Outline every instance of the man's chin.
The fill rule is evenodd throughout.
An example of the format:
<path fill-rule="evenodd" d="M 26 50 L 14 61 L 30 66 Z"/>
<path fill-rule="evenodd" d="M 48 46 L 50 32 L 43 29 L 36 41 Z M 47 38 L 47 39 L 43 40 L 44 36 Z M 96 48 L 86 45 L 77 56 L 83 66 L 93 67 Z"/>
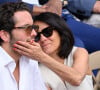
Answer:
<path fill-rule="evenodd" d="M 33 39 L 28 38 L 26 41 L 27 42 L 29 42 Z"/>
<path fill-rule="evenodd" d="M 34 39 L 27 39 L 26 42 L 31 42 L 33 40 L 34 42 Z"/>

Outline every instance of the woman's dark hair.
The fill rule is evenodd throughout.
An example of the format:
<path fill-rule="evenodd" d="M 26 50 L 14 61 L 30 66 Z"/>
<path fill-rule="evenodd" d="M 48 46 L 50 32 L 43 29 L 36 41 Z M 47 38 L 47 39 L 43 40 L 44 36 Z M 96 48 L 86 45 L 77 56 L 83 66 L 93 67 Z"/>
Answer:
<path fill-rule="evenodd" d="M 56 30 L 59 34 L 61 39 L 61 43 L 59 48 L 59 52 L 58 53 L 59 57 L 63 58 L 67 58 L 73 47 L 74 41 L 74 39 L 72 33 L 68 27 L 67 28 L 66 22 L 62 19 L 64 18 L 62 18 L 56 14 L 54 13 L 48 12 L 44 12 L 46 13 L 41 13 L 40 15 L 36 16 L 33 18 L 35 23 L 35 21 L 40 21 L 49 25 L 50 26 L 55 27 Z"/>
<path fill-rule="evenodd" d="M 8 2 L 10 3 L 1 4 L 0 7 L 0 30 L 4 30 L 10 33 L 11 33 L 12 29 L 14 28 L 15 24 L 13 17 L 15 12 L 20 11 L 28 11 L 31 15 L 32 13 L 30 9 L 29 11 L 29 9 L 25 3 L 21 2 Z M 0 37 L 0 46 L 3 41 Z"/>

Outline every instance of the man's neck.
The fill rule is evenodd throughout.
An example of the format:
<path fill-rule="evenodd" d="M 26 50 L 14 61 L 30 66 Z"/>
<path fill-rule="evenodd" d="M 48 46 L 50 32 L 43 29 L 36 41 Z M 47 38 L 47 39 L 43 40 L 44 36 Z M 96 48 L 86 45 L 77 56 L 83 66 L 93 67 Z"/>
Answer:
<path fill-rule="evenodd" d="M 21 56 L 21 55 L 16 52 L 11 48 L 13 47 L 7 47 L 7 45 L 5 46 L 4 44 L 2 47 L 15 61 L 16 63 L 17 64 Z"/>

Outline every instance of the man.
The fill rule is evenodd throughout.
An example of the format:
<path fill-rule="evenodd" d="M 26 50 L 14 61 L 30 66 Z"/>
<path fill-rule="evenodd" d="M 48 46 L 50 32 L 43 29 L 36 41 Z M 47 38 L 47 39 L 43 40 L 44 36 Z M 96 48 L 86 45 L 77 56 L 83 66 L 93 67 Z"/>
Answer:
<path fill-rule="evenodd" d="M 84 23 L 76 20 L 75 19 L 72 15 L 65 10 L 65 12 L 64 10 L 62 15 L 66 22 L 68 26 L 74 35 L 75 37 L 75 46 L 86 48 L 89 53 L 90 53 L 100 50 L 100 43 L 98 42 L 100 39 L 100 28 L 97 28 Z M 99 44 L 96 44 L 97 43 Z"/>
<path fill-rule="evenodd" d="M 26 4 L 27 4 L 28 7 L 33 11 L 34 15 L 44 12 L 53 12 L 58 14 L 61 15 L 62 7 L 62 5 L 61 0 L 49 0 L 49 2 L 42 6 L 38 6 L 33 4 L 29 4 L 33 1 L 28 0 L 30 1 L 26 1 L 28 2 L 25 1 L 27 0 L 0 0 L 0 4 L 2 4 L 8 2 L 20 2 L 18 1 L 22 2 L 20 1 L 26 2 Z"/>
<path fill-rule="evenodd" d="M 68 6 L 64 8 L 66 8 L 72 13 L 78 17 L 78 18 L 82 19 L 90 17 L 92 15 L 92 11 L 94 13 L 100 13 L 100 0 L 60 0 L 63 1 L 67 1 L 68 2 L 66 6 Z M 39 0 L 39 3 L 43 5 L 49 1 L 53 1 L 51 0 Z M 60 5 L 58 4 L 57 4 L 58 6 Z M 57 3 L 57 0 L 56 1 Z"/>
<path fill-rule="evenodd" d="M 36 26 L 33 26 L 33 22 L 30 10 L 27 7 L 24 3 L 6 3 L 8 4 L 0 5 L 0 90 L 46 90 L 45 86 L 41 78 L 40 73 L 38 67 L 38 62 L 30 59 L 30 58 L 23 56 L 19 54 L 15 51 L 13 50 L 14 48 L 14 43 L 15 43 L 20 40 L 21 41 L 26 41 L 34 39 L 34 37 L 36 34 L 35 30 Z"/>

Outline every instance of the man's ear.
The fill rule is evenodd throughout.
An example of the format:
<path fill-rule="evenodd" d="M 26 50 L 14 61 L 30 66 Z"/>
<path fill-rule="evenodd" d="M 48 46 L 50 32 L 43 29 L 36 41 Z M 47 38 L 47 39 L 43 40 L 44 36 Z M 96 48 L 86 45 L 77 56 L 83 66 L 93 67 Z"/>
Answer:
<path fill-rule="evenodd" d="M 9 42 L 10 38 L 10 37 L 9 33 L 3 30 L 1 30 L 0 33 L 0 38 L 5 42 Z"/>

